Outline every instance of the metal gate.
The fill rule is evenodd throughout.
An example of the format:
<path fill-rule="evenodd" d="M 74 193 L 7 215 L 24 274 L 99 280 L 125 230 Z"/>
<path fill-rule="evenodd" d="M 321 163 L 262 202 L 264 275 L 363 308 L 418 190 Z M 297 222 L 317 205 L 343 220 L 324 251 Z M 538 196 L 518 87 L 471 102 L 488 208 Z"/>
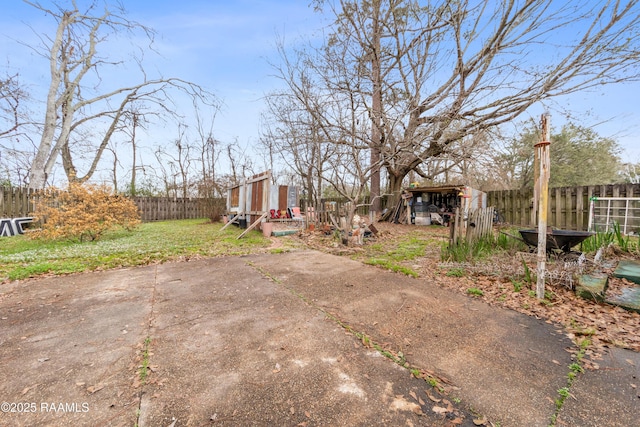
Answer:
<path fill-rule="evenodd" d="M 592 197 L 590 200 L 590 206 L 588 230 L 598 232 L 607 232 L 613 229 L 614 223 L 619 224 L 621 233 L 627 235 L 636 235 L 640 234 L 640 198 L 600 197 Z"/>

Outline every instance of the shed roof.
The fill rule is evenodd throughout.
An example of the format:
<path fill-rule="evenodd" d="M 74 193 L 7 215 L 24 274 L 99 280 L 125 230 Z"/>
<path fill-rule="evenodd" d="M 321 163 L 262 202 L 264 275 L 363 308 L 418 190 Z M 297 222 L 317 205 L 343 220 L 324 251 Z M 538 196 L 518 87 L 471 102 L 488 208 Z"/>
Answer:
<path fill-rule="evenodd" d="M 444 185 L 440 186 L 430 186 L 420 187 L 408 188 L 405 190 L 411 192 L 432 193 L 441 193 L 458 192 L 464 189 L 466 187 L 463 185 Z"/>

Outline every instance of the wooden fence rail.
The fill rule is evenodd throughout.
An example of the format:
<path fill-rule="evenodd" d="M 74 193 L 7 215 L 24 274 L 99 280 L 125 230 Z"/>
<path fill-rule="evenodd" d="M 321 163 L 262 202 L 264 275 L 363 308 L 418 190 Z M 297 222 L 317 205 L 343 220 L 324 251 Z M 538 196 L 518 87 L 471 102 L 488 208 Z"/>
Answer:
<path fill-rule="evenodd" d="M 584 186 L 550 188 L 549 196 L 548 225 L 561 229 L 586 231 L 589 223 L 589 202 L 592 197 L 640 197 L 640 184 L 616 184 L 612 185 Z M 494 206 L 504 221 L 509 224 L 526 227 L 535 226 L 535 220 L 532 216 L 533 190 L 506 190 L 504 191 L 492 191 L 487 193 L 487 206 Z"/>
<path fill-rule="evenodd" d="M 138 207 L 141 215 L 141 220 L 145 222 L 152 221 L 180 219 L 186 219 L 209 218 L 209 209 L 216 204 L 224 204 L 226 199 L 220 198 L 209 199 L 199 198 L 148 197 L 133 197 L 132 199 Z M 29 216 L 34 211 L 34 203 L 38 198 L 38 192 L 27 188 L 7 187 L 0 187 L 0 218 L 12 218 Z"/>

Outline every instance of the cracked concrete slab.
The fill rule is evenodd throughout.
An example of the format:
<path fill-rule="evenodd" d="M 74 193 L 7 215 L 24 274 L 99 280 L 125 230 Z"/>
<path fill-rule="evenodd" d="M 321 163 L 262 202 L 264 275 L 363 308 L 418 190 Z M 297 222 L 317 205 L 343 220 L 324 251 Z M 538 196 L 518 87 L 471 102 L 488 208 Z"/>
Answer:
<path fill-rule="evenodd" d="M 0 349 L 2 383 L 0 387 L 1 400 L 14 405 L 0 414 L 2 426 L 99 425 L 125 426 L 258 425 L 446 425 L 458 412 L 432 414 L 424 383 L 375 351 L 363 347 L 352 334 L 250 265 L 242 257 L 205 260 L 19 282 L 4 286 L 0 295 L 2 338 Z M 146 378 L 140 382 L 140 370 L 145 368 Z M 463 425 L 472 425 L 470 416 L 465 417 Z"/>
<path fill-rule="evenodd" d="M 0 414 L 0 426 L 88 425 L 139 426 L 244 425 L 449 425 L 454 421 L 470 427 L 475 416 L 483 415 L 502 426 L 547 426 L 554 412 L 558 389 L 566 385 L 571 344 L 558 326 L 502 309 L 418 280 L 312 250 L 281 254 L 219 258 L 16 282 L 0 287 L 0 400 L 12 404 Z M 631 425 L 639 408 L 630 392 L 632 375 L 637 375 L 638 358 L 614 349 L 615 369 L 580 374 L 572 391 L 578 400 L 568 399 L 557 425 Z M 428 395 L 442 399 L 424 380 L 415 377 L 345 329 L 345 325 L 397 353 L 415 367 L 438 376 L 450 394 L 436 403 Z"/>

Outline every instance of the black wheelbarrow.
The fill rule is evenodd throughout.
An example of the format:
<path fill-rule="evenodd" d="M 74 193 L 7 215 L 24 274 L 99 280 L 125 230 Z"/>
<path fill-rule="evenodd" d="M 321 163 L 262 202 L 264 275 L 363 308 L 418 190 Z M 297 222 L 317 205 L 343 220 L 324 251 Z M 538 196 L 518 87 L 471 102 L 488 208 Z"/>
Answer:
<path fill-rule="evenodd" d="M 579 244 L 589 237 L 595 234 L 594 232 L 563 230 L 554 229 L 547 233 L 546 242 L 546 249 L 547 253 L 551 252 L 555 250 L 560 250 L 566 253 L 570 252 L 571 248 Z M 528 245 L 537 248 L 538 244 L 538 233 L 537 229 L 529 229 L 525 230 L 519 230 L 523 241 Z"/>

